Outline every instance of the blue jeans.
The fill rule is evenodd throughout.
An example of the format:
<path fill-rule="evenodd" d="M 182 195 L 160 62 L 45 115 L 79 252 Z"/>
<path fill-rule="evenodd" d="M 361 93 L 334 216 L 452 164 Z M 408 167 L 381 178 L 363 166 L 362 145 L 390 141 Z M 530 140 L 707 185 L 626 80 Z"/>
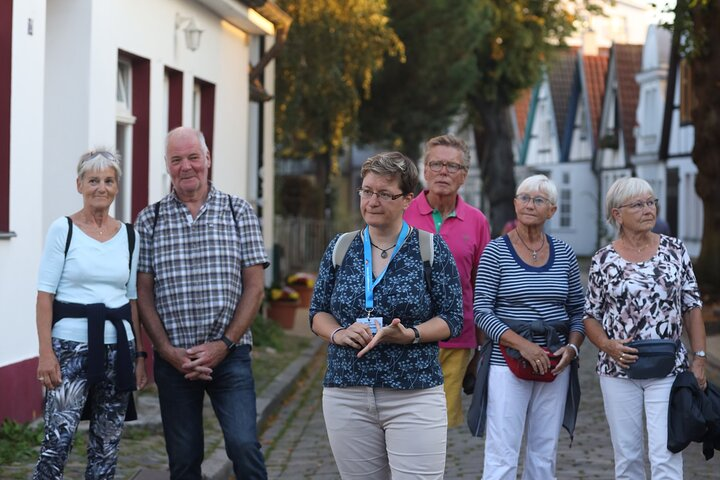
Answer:
<path fill-rule="evenodd" d="M 266 479 L 267 475 L 264 460 L 257 437 L 256 424 L 256 403 L 249 345 L 239 347 L 214 369 L 211 381 L 187 381 L 183 374 L 156 354 L 154 368 L 155 380 L 158 388 L 164 434 L 172 480 L 201 480 L 201 465 L 204 457 L 203 406 L 205 391 L 209 395 L 224 436 L 226 452 L 233 464 L 236 479 Z"/>

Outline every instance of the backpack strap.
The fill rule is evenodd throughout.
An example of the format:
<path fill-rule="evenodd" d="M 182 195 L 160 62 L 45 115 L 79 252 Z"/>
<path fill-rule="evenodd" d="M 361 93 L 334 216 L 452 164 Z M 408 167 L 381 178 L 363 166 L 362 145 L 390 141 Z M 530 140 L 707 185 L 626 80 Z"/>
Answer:
<path fill-rule="evenodd" d="M 73 223 L 70 217 L 66 216 L 68 224 L 68 230 L 65 247 L 64 254 L 66 258 L 68 253 L 71 242 L 73 230 Z"/>
<path fill-rule="evenodd" d="M 348 250 L 350 245 L 356 236 L 359 234 L 360 230 L 357 230 L 349 232 L 343 233 L 338 239 L 334 247 L 332 255 L 333 263 L 335 270 L 341 265 Z"/>
<path fill-rule="evenodd" d="M 432 280 L 431 269 L 434 261 L 434 257 L 433 234 L 424 230 L 418 229 L 419 241 L 421 257 L 423 264 L 424 277 L 429 291 L 432 287 Z"/>
<path fill-rule="evenodd" d="M 125 223 L 128 239 L 129 261 L 128 267 L 131 271 L 132 255 L 134 250 L 136 238 L 134 229 L 133 224 L 129 223 Z M 65 246 L 64 255 L 66 258 L 71 243 L 73 227 L 73 223 L 70 217 L 67 215 L 68 227 L 68 232 Z"/>
<path fill-rule="evenodd" d="M 132 258 L 136 240 L 134 228 L 132 223 L 125 223 L 127 234 L 128 239 L 129 261 L 129 270 L 131 270 Z"/>
<path fill-rule="evenodd" d="M 154 214 L 153 225 L 151 237 L 152 238 L 154 239 L 154 234 L 156 226 L 158 221 L 160 210 L 160 201 L 157 202 L 153 204 Z"/>
<path fill-rule="evenodd" d="M 238 228 L 238 221 L 237 219 L 235 210 L 233 206 L 232 200 L 232 196 L 229 194 L 227 194 L 230 209 L 236 229 Z"/>

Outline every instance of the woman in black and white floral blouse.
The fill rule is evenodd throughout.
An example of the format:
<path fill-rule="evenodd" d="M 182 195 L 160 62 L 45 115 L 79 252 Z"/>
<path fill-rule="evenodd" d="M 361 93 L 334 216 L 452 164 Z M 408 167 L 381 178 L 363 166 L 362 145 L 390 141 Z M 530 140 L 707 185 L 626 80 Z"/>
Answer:
<path fill-rule="evenodd" d="M 682 454 L 674 454 L 667 449 L 667 423 L 670 389 L 677 374 L 690 368 L 702 389 L 706 388 L 705 367 L 705 332 L 701 314 L 702 302 L 690 259 L 682 242 L 675 238 L 651 232 L 656 220 L 657 200 L 651 187 L 646 181 L 636 178 L 620 178 L 610 188 L 606 196 L 607 220 L 619 231 L 617 239 L 594 255 L 590 268 L 585 313 L 586 336 L 600 349 L 597 367 L 615 455 L 615 475 L 617 479 L 644 479 L 643 410 L 647 419 L 648 452 L 653 478 L 683 478 Z M 687 329 L 693 354 L 690 364 L 686 348 L 680 343 L 675 355 L 675 365 L 665 377 L 640 379 L 628 377 L 628 370 L 638 359 L 638 350 L 627 345 L 631 341 L 657 339 L 680 340 L 683 328 Z"/>

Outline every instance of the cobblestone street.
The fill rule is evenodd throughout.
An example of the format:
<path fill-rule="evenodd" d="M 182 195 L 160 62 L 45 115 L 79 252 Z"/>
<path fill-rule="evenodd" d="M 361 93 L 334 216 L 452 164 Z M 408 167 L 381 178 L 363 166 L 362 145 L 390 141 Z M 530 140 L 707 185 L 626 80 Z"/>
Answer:
<path fill-rule="evenodd" d="M 281 409 L 280 413 L 262 436 L 270 478 L 275 479 L 339 479 L 326 435 L 321 406 L 322 377 L 324 373 L 324 348 L 308 368 L 309 376 L 303 381 Z M 582 393 L 580 411 L 573 447 L 569 448 L 569 437 L 563 429 L 560 439 L 557 474 L 558 479 L 613 479 L 613 462 L 608 427 L 605 420 L 598 378 L 594 371 L 596 348 L 587 342 L 583 347 L 580 374 Z M 449 431 L 445 479 L 481 479 L 484 440 L 471 436 L 465 426 Z M 720 454 L 707 462 L 703 458 L 700 444 L 693 444 L 684 451 L 684 465 L 685 479 L 718 479 L 720 468 Z M 469 397 L 465 397 L 466 409 L 469 404 Z M 649 476 L 649 463 L 646 467 Z"/>

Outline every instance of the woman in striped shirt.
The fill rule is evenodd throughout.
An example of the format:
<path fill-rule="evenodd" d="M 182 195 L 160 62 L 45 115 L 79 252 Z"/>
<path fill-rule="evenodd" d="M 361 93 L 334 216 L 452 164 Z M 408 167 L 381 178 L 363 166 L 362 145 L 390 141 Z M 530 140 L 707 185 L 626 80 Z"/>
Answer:
<path fill-rule="evenodd" d="M 524 180 L 518 187 L 514 203 L 518 222 L 515 230 L 490 242 L 483 253 L 477 273 L 474 302 L 475 323 L 486 333 L 488 339 L 482 361 L 487 373 L 483 380 L 480 374 L 478 381 L 484 383 L 487 394 L 486 434 L 483 479 L 515 479 L 523 433 L 527 428 L 527 446 L 522 479 L 554 478 L 558 438 L 561 424 L 566 427 L 572 436 L 579 397 L 576 358 L 584 338 L 583 315 L 583 295 L 576 255 L 567 244 L 544 233 L 543 226 L 556 212 L 557 188 L 545 175 L 535 175 Z M 530 373 L 537 375 L 538 381 L 518 378 L 508 366 L 506 354 L 512 363 L 526 366 Z"/>

